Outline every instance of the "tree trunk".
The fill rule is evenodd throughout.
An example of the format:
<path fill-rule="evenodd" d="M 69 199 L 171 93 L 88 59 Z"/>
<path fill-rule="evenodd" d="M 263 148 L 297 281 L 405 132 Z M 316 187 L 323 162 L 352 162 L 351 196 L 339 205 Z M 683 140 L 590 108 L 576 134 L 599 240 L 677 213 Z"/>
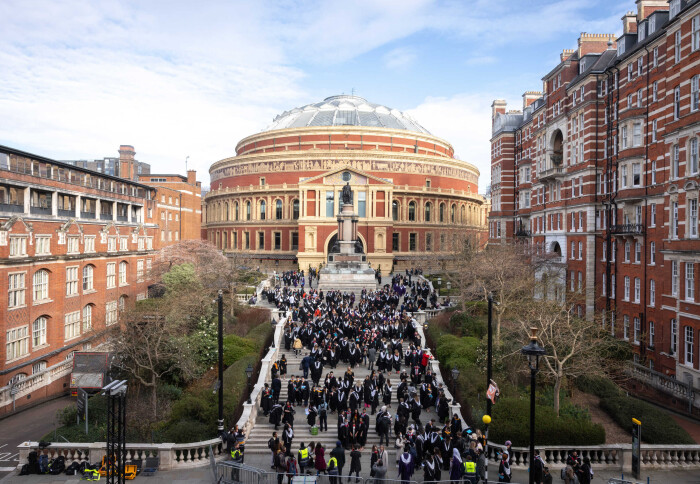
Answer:
<path fill-rule="evenodd" d="M 155 374 L 153 374 L 151 380 L 151 401 L 154 419 L 158 420 L 157 419 L 157 389 L 156 378 Z"/>
<path fill-rule="evenodd" d="M 560 407 L 560 391 L 562 383 L 563 375 L 561 371 L 559 370 L 556 375 L 555 378 L 554 390 L 553 401 L 554 410 L 558 418 L 559 417 Z"/>
<path fill-rule="evenodd" d="M 500 348 L 501 321 L 502 319 L 501 313 L 497 311 L 496 316 L 496 323 L 495 342 L 495 346 Z"/>

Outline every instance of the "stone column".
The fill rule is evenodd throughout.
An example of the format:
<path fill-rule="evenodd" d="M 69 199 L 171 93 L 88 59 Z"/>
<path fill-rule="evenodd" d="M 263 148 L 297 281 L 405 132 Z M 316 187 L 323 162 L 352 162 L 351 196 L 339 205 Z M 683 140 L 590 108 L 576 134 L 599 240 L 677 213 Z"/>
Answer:
<path fill-rule="evenodd" d="M 51 214 L 53 217 L 57 217 L 58 213 L 57 214 L 58 206 L 58 193 L 54 191 L 55 192 L 51 192 Z"/>
<path fill-rule="evenodd" d="M 31 199 L 31 189 L 28 187 L 24 189 L 24 201 L 23 206 L 24 204 L 23 210 L 25 215 L 29 215 L 30 213 Z"/>
<path fill-rule="evenodd" d="M 75 216 L 76 218 L 80 218 L 81 214 L 81 199 L 82 199 L 81 195 L 77 195 L 76 198 Z"/>
<path fill-rule="evenodd" d="M 128 222 L 132 222 L 132 204 L 127 204 L 127 220 Z"/>
<path fill-rule="evenodd" d="M 115 221 L 117 220 L 117 202 L 115 201 L 116 202 L 112 202 L 113 207 L 112 208 L 112 220 Z"/>

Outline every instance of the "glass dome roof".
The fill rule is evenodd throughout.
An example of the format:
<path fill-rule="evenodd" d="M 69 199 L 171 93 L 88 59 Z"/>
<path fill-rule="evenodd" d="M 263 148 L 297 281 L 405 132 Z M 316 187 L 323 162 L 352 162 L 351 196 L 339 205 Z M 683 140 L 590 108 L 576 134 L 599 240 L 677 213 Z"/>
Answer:
<path fill-rule="evenodd" d="M 362 126 L 404 130 L 427 134 L 432 134 L 405 113 L 382 105 L 370 103 L 361 97 L 349 95 L 339 95 L 326 98 L 322 102 L 314 103 L 286 111 L 274 118 L 273 123 L 263 131 L 267 131 L 290 128 L 298 128 L 320 126 Z"/>

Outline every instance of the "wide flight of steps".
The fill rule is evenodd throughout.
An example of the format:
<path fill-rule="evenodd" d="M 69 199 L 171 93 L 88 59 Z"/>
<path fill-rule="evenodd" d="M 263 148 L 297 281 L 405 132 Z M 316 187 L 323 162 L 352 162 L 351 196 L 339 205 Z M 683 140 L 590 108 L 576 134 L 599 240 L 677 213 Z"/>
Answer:
<path fill-rule="evenodd" d="M 335 447 L 337 439 L 337 413 L 328 413 L 328 430 L 323 432 L 319 431 L 318 435 L 311 435 L 306 416 L 304 406 L 295 406 L 296 413 L 294 417 L 294 438 L 292 443 L 293 451 L 297 451 L 301 442 L 308 446 L 310 442 L 321 442 L 327 452 Z M 274 431 L 274 425 L 269 423 L 269 419 L 260 409 L 256 421 L 244 446 L 246 453 L 270 453 L 267 444 Z M 309 350 L 304 350 L 299 356 L 295 356 L 293 350 L 286 351 L 283 346 L 280 351 L 279 358 L 284 354 L 288 362 L 287 373 L 282 381 L 282 387 L 279 401 L 283 406 L 287 399 L 287 386 L 289 379 L 292 375 L 303 376 L 303 371 L 299 369 L 302 358 L 307 354 Z M 371 449 L 373 444 L 379 444 L 379 435 L 374 431 L 376 415 L 370 415 L 370 424 L 365 449 Z M 400 382 L 398 374 L 394 371 L 390 376 L 394 392 L 392 396 L 392 403 L 389 411 L 393 418 L 397 407 L 397 400 L 396 391 Z M 340 361 L 335 369 L 324 367 L 320 383 L 323 384 L 323 380 L 329 371 L 333 371 L 336 378 L 343 376 L 348 365 Z M 367 364 L 361 364 L 354 367 L 355 381 L 361 381 L 372 372 L 367 370 Z M 284 427 L 281 423 L 278 432 L 278 436 L 282 441 L 282 431 Z M 431 416 L 424 411 L 421 416 L 423 420 Z M 377 409 L 378 413 L 382 405 L 380 397 L 380 404 Z M 393 449 L 393 444 L 385 447 L 389 449 Z M 371 407 L 367 413 L 371 414 Z M 393 424 L 391 435 L 393 437 Z M 316 424 L 320 421 L 317 417 Z M 309 382 L 311 376 L 309 371 Z M 389 376 L 386 372 L 384 376 Z"/>

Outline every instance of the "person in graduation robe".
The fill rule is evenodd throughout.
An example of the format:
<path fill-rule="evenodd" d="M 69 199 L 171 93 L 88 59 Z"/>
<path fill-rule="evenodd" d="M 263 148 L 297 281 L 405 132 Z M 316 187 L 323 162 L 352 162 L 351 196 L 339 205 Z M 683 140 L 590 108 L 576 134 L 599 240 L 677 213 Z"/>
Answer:
<path fill-rule="evenodd" d="M 413 456 L 409 451 L 409 447 L 407 444 L 404 448 L 404 452 L 399 456 L 398 461 L 399 466 L 398 475 L 402 482 L 402 484 L 406 484 L 410 481 L 415 469 L 415 460 Z"/>

